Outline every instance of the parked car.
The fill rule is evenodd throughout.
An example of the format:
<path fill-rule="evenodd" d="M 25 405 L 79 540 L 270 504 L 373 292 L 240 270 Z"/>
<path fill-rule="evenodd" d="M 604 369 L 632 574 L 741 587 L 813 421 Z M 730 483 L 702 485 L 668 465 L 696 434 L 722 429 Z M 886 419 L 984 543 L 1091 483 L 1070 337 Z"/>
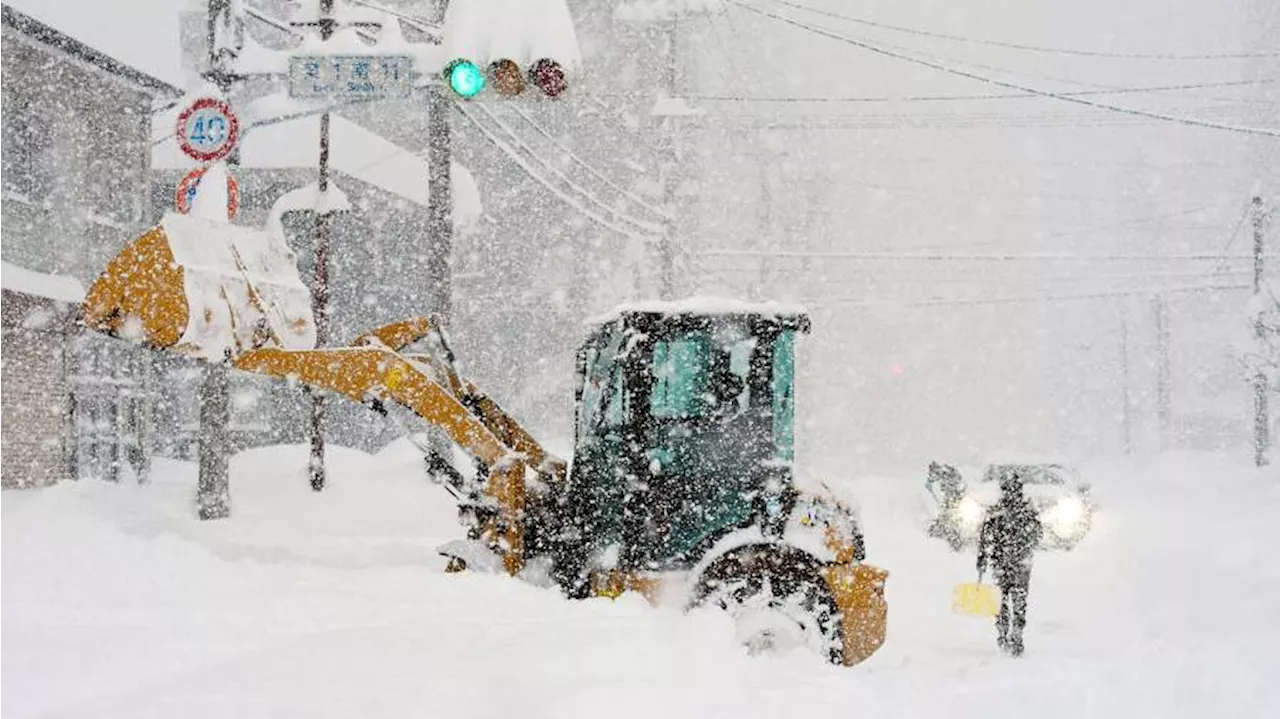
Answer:
<path fill-rule="evenodd" d="M 1095 508 L 1088 484 L 1081 481 L 1078 473 L 1066 463 L 1038 461 L 1000 461 L 988 464 L 976 473 L 965 473 L 949 465 L 931 462 L 926 481 L 926 490 L 933 503 L 928 535 L 944 539 L 956 551 L 976 543 L 988 508 L 999 500 L 1001 479 L 1013 473 L 1021 479 L 1025 493 L 1038 510 L 1045 529 L 1041 547 L 1071 549 L 1089 533 Z"/>

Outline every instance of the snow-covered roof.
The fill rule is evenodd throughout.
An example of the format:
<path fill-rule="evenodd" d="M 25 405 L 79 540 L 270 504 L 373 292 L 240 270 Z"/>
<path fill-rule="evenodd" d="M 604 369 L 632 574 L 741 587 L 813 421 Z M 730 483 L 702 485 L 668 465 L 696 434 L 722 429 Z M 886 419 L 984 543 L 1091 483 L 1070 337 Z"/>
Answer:
<path fill-rule="evenodd" d="M 467 58 L 484 67 L 497 59 L 511 59 L 522 68 L 528 68 L 536 60 L 546 58 L 558 61 L 567 73 L 581 73 L 582 57 L 572 19 L 564 0 L 451 0 L 445 17 L 443 31 L 444 59 Z"/>
<path fill-rule="evenodd" d="M 419 205 L 426 206 L 428 201 L 428 165 L 422 156 L 336 114 L 330 114 L 330 166 L 333 170 L 381 188 Z M 310 115 L 272 124 L 253 127 L 243 133 L 240 143 L 240 166 L 247 168 L 269 169 L 316 168 L 318 161 L 320 115 Z M 154 146 L 152 152 L 152 167 L 159 169 L 185 169 L 197 167 L 197 163 L 182 153 L 172 135 L 179 107 L 175 107 L 153 123 L 153 139 L 171 138 Z M 452 165 L 454 225 L 466 225 L 478 219 L 482 211 L 479 190 L 473 175 L 455 161 Z"/>
<path fill-rule="evenodd" d="M 179 20 L 183 4 L 174 0 L 130 0 L 126 2 L 109 2 L 101 0 L 4 0 L 4 4 L 111 58 L 174 87 L 183 87 L 181 36 Z"/>
<path fill-rule="evenodd" d="M 46 274 L 30 270 L 4 261 L 0 261 L 0 285 L 3 289 L 40 297 L 71 303 L 81 303 L 86 291 L 79 281 L 70 276 Z"/>
<path fill-rule="evenodd" d="M 586 324 L 595 325 L 607 323 L 627 314 L 702 315 L 755 315 L 779 317 L 792 317 L 807 316 L 807 310 L 804 306 L 797 304 L 774 302 L 754 303 L 728 298 L 702 297 L 691 297 L 681 300 L 667 301 L 651 300 L 626 303 L 617 306 L 607 313 L 589 319 Z"/>

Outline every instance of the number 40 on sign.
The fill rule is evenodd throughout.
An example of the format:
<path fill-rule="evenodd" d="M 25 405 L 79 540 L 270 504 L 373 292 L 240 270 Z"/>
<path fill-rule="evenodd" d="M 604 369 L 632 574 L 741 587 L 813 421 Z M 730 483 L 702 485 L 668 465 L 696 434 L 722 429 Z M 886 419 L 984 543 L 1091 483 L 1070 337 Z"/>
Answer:
<path fill-rule="evenodd" d="M 211 162 L 227 156 L 235 148 L 239 132 L 238 120 L 225 101 L 209 97 L 198 99 L 180 113 L 177 120 L 176 133 L 179 144 L 184 153 L 198 161 Z"/>

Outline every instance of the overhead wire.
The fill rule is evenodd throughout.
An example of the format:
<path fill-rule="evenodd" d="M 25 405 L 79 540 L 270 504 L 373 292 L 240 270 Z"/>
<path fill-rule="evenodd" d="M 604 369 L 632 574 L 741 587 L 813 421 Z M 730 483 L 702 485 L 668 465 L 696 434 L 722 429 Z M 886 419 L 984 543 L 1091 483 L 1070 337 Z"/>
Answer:
<path fill-rule="evenodd" d="M 586 218 L 605 228 L 631 239 L 646 243 L 654 242 L 655 236 L 643 235 L 618 225 L 596 213 L 548 181 L 537 172 L 521 154 L 487 128 L 460 103 L 454 102 L 454 109 L 481 132 L 482 136 L 492 145 L 496 147 L 510 158 L 534 180 L 548 189 L 560 200 L 577 211 Z"/>
<path fill-rule="evenodd" d="M 1238 219 L 1227 241 L 1220 252 L 1224 256 L 1234 244 L 1245 221 L 1248 216 L 1250 208 L 1250 203 L 1247 199 L 1244 203 Z M 1215 271 L 1221 271 L 1226 262 L 1220 262 Z"/>
<path fill-rule="evenodd" d="M 1250 255 L 1229 256 L 1218 254 L 1189 254 L 1171 255 L 1149 254 L 1067 254 L 1063 253 L 1027 254 L 902 253 L 886 252 L 797 251 L 779 250 L 742 250 L 717 248 L 701 251 L 705 255 L 721 257 L 761 257 L 803 259 L 840 259 L 856 261 L 929 262 L 1125 262 L 1148 261 L 1242 261 L 1252 259 Z"/>
<path fill-rule="evenodd" d="M 544 128 L 535 121 L 523 110 L 517 106 L 511 104 L 511 109 L 523 119 L 536 131 L 551 142 L 576 164 L 620 194 L 626 197 L 643 209 L 665 220 L 671 219 L 671 215 L 664 210 L 653 206 L 643 199 L 615 183 L 581 158 L 569 148 L 560 142 Z"/>
<path fill-rule="evenodd" d="M 1280 52 L 1207 53 L 1195 54 L 1163 53 L 1147 53 L 1100 51 L 1053 47 L 1001 41 L 932 31 L 887 23 L 821 9 L 788 0 L 771 0 L 776 3 L 806 12 L 896 32 L 964 43 L 977 44 L 1039 53 L 1119 59 L 1158 60 L 1219 60 L 1261 58 L 1278 56 Z"/>
<path fill-rule="evenodd" d="M 549 170 L 575 191 L 616 219 L 622 220 L 636 227 L 642 232 L 661 234 L 661 228 L 633 217 L 614 208 L 578 184 L 563 171 L 543 158 L 491 110 L 483 104 L 476 104 L 477 109 L 488 117 L 512 139 L 516 144 L 520 148 L 538 164 Z"/>
<path fill-rule="evenodd" d="M 769 103 L 793 104 L 808 103 L 874 103 L 955 102 L 1039 98 L 1037 94 L 1024 92 L 1011 93 L 877 96 L 815 96 L 769 97 L 741 95 L 693 94 L 682 95 L 685 99 L 712 102 Z M 1075 97 L 1082 96 L 1112 95 L 1186 91 L 1191 90 L 1262 85 L 1276 82 L 1276 78 L 1259 78 L 1261 79 L 1133 87 L 1065 92 L 1059 94 Z M 608 98 L 624 96 L 606 93 L 593 96 Z"/>
<path fill-rule="evenodd" d="M 1148 118 L 1172 123 L 1238 133 L 1280 138 L 1280 130 L 1218 123 L 1111 104 L 1039 89 L 944 65 L 846 36 L 834 31 L 763 10 L 740 0 L 726 0 L 747 11 L 884 56 L 992 85 L 1061 101 L 1123 114 Z"/>
<path fill-rule="evenodd" d="M 1052 293 L 1022 296 L 959 298 L 928 298 L 916 300 L 866 300 L 859 298 L 838 298 L 813 304 L 818 307 L 852 307 L 875 308 L 955 306 L 1016 304 L 1029 304 L 1062 301 L 1074 301 L 1117 297 L 1196 292 L 1231 291 L 1252 289 L 1250 284 L 1239 283 L 1235 284 L 1217 284 L 1182 286 L 1159 286 L 1127 289 L 1071 293 Z"/>

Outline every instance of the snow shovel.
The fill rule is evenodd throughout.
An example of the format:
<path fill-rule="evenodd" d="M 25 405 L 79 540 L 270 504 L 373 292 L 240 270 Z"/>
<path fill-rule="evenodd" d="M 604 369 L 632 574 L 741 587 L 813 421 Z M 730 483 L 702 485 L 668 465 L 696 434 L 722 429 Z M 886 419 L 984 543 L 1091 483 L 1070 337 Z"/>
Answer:
<path fill-rule="evenodd" d="M 952 612 L 956 614 L 989 618 L 997 615 L 999 603 L 999 590 L 994 586 L 978 582 L 957 584 L 953 591 L 952 606 Z"/>

